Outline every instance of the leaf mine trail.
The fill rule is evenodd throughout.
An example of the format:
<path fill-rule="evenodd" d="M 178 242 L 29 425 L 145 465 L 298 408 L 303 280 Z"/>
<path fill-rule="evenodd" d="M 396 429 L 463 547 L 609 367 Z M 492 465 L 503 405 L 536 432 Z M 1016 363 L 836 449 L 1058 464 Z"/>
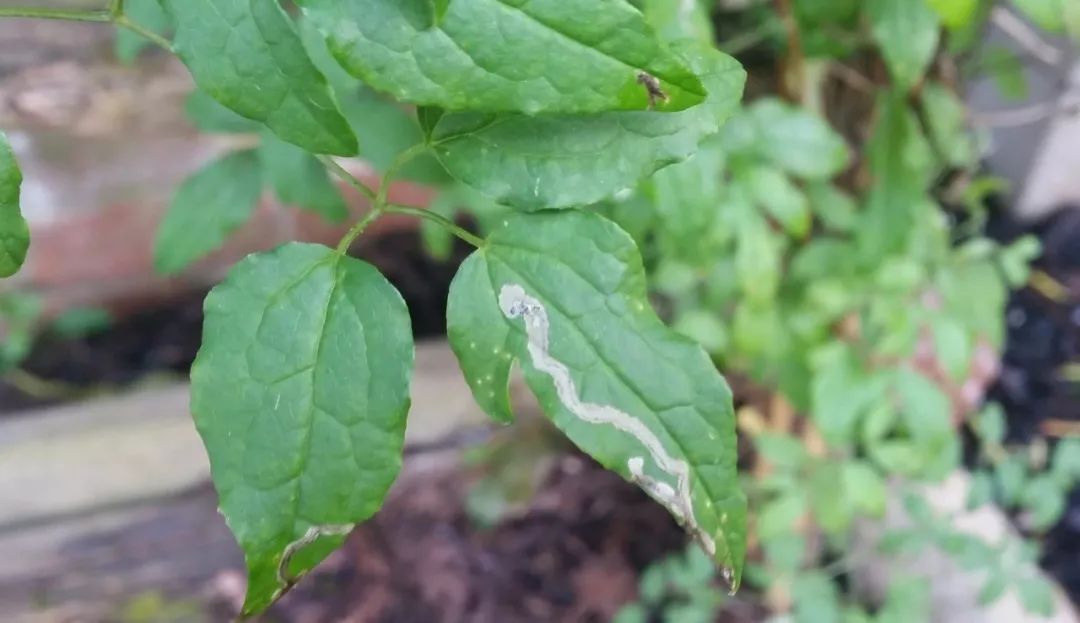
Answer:
<path fill-rule="evenodd" d="M 527 347 L 533 366 L 553 380 L 559 400 L 574 416 L 588 423 L 611 426 L 631 436 L 643 445 L 658 468 L 675 480 L 675 486 L 645 475 L 644 457 L 633 457 L 628 460 L 627 467 L 633 479 L 658 501 L 665 505 L 694 536 L 711 556 L 716 555 L 716 545 L 713 536 L 701 529 L 694 515 L 690 479 L 690 468 L 687 463 L 670 455 L 658 437 L 640 420 L 612 406 L 585 402 L 581 398 L 567 366 L 552 356 L 549 351 L 549 321 L 545 307 L 517 284 L 507 284 L 500 289 L 499 307 L 507 318 L 524 320 L 527 337 Z"/>

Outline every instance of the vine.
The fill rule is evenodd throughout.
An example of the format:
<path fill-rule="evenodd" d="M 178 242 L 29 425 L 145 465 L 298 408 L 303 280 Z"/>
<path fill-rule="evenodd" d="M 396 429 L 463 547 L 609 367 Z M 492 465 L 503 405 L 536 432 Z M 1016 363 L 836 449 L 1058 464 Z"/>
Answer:
<path fill-rule="evenodd" d="M 259 135 L 257 144 L 212 161 L 182 184 L 157 235 L 154 264 L 164 273 L 178 272 L 215 248 L 250 217 L 266 184 L 281 198 L 339 221 L 349 213 L 332 180 L 336 177 L 366 198 L 370 209 L 353 223 L 334 249 L 296 242 L 244 259 L 207 298 L 203 342 L 192 370 L 192 413 L 207 448 L 222 511 L 246 554 L 250 581 L 244 613 L 264 610 L 380 506 L 401 465 L 413 352 L 407 312 L 400 296 L 374 268 L 346 254 L 371 223 L 388 213 L 412 216 L 477 248 L 468 265 L 488 264 L 482 284 L 464 267 L 450 296 L 451 341 L 479 404 L 500 422 L 510 419 L 506 375 L 515 358 L 527 361 L 526 340 L 534 350 L 535 314 L 525 314 L 529 337 L 500 304 L 500 296 L 526 279 L 534 293 L 529 304 L 560 312 L 545 316 L 544 329 L 583 337 L 598 330 L 625 334 L 613 344 L 634 344 L 638 356 L 660 356 L 654 370 L 633 369 L 614 358 L 607 341 L 581 340 L 570 357 L 606 360 L 613 395 L 599 396 L 576 368 L 542 366 L 556 355 L 533 350 L 532 364 L 552 374 L 532 377 L 533 388 L 558 424 L 568 412 L 589 421 L 594 405 L 615 416 L 612 431 L 569 427 L 569 438 L 657 497 L 702 543 L 735 588 L 741 577 L 746 509 L 735 474 L 734 423 L 730 392 L 706 355 L 646 312 L 637 249 L 612 222 L 582 210 L 588 185 L 570 160 L 587 164 L 605 183 L 590 190 L 598 200 L 694 153 L 702 140 L 718 131 L 737 103 L 745 76 L 735 61 L 704 45 L 666 43 L 629 3 L 592 0 L 514 7 L 461 0 L 428 4 L 432 18 L 416 25 L 410 8 L 395 0 L 302 0 L 299 21 L 273 1 L 112 0 L 100 11 L 0 8 L 0 16 L 109 23 L 177 56 L 187 65 L 198 87 L 187 108 L 197 126 L 208 131 Z M 439 211 L 391 202 L 391 184 L 419 167 L 534 214 L 500 217 L 501 229 L 481 238 Z M 334 159 L 355 157 L 380 123 L 405 114 L 397 103 L 386 106 L 370 87 L 417 107 L 410 132 L 416 138 L 377 164 L 383 175 L 373 190 Z M 1 214 L 18 220 L 18 166 L 8 157 L 0 168 Z M 0 232 L 16 252 L 10 273 L 22 263 L 29 234 L 13 221 Z M 673 484 L 647 475 L 641 445 Z M 382 38 L 389 32 L 407 52 L 389 58 Z M 534 46 L 545 50 L 524 74 L 518 63 Z M 355 25 L 358 36 L 339 42 L 335 25 Z M 707 451 L 687 444 L 698 433 L 716 442 Z M 565 311 L 601 296 L 610 304 Z M 137 54 L 142 43 L 127 41 L 122 56 Z M 610 451 L 626 455 L 610 464 Z"/>

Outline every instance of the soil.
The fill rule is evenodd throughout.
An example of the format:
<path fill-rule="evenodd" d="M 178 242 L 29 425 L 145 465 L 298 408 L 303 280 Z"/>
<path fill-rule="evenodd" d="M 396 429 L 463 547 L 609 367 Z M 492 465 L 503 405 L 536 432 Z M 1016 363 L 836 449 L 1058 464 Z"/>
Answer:
<path fill-rule="evenodd" d="M 404 480 L 375 518 L 355 531 L 343 549 L 277 604 L 263 620 L 296 623 L 328 621 L 415 623 L 572 623 L 609 622 L 624 605 L 636 600 L 639 575 L 650 564 L 685 548 L 686 536 L 665 511 L 635 487 L 581 455 L 566 453 L 553 461 L 531 501 L 489 529 L 478 528 L 463 503 L 476 478 L 469 470 L 441 470 Z M 765 619 L 762 610 L 741 598 L 730 600 L 718 623 L 748 623 Z M 222 621 L 235 611 L 241 594 L 225 595 L 220 591 L 215 605 Z"/>
<path fill-rule="evenodd" d="M 1001 377 L 988 396 L 1003 405 L 1007 414 L 1009 440 L 1026 443 L 1041 438 L 1053 445 L 1060 437 L 1080 435 L 1080 374 L 1070 375 L 1066 366 L 1080 364 L 1080 209 L 1071 206 L 1032 226 L 1023 226 L 1001 218 L 991 224 L 991 234 L 1002 240 L 1010 240 L 1027 233 L 1037 235 L 1042 242 L 1044 254 L 1035 265 L 1061 287 L 1024 288 L 1012 297 L 1007 309 L 1008 336 Z M 1072 493 L 1063 520 L 1045 537 L 1042 564 L 1065 585 L 1075 603 L 1080 603 L 1080 518 L 1080 493 L 1079 489 Z"/>

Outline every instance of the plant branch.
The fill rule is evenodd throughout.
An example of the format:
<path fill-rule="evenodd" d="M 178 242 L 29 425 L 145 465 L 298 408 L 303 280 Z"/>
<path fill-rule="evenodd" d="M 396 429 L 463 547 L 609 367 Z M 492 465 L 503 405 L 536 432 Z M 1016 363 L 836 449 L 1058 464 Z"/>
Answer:
<path fill-rule="evenodd" d="M 113 16 L 108 9 L 104 10 L 83 10 L 52 8 L 14 7 L 0 7 L 0 18 L 20 18 L 43 19 L 89 22 L 111 22 Z"/>
<path fill-rule="evenodd" d="M 113 16 L 112 21 L 118 27 L 124 28 L 140 35 L 161 48 L 168 52 L 173 53 L 173 48 L 172 43 L 160 35 L 133 21 L 125 15 L 121 13 Z"/>
<path fill-rule="evenodd" d="M 991 11 L 991 20 L 998 28 L 1021 46 L 1033 57 L 1050 66 L 1058 66 L 1064 61 L 1064 52 L 1043 40 L 1035 30 L 1006 8 L 998 6 Z"/>
<path fill-rule="evenodd" d="M 355 224 L 354 224 L 341 240 L 337 246 L 336 250 L 339 255 L 344 255 L 355 241 L 366 229 L 371 223 L 382 215 L 383 210 L 379 209 L 373 209 Z"/>
<path fill-rule="evenodd" d="M 460 239 L 479 249 L 485 245 L 485 241 L 479 237 L 459 226 L 451 220 L 437 213 L 427 209 L 394 204 L 390 204 L 385 207 L 384 211 L 388 213 L 400 214 L 413 216 L 428 220 L 439 225 Z"/>
<path fill-rule="evenodd" d="M 786 52 L 781 62 L 779 74 L 780 88 L 781 95 L 793 103 L 802 104 L 805 93 L 805 59 L 799 27 L 794 11 L 791 0 L 775 0 L 776 10 L 780 17 L 786 34 Z"/>
<path fill-rule="evenodd" d="M 321 154 L 318 158 L 334 175 L 358 191 L 370 201 L 375 203 L 376 197 L 376 193 L 350 173 L 332 158 Z"/>
<path fill-rule="evenodd" d="M 375 205 L 378 210 L 384 207 L 388 204 L 388 196 L 391 185 L 394 179 L 400 171 L 402 167 L 414 158 L 428 149 L 427 143 L 419 143 L 411 147 L 398 155 L 388 168 L 383 177 L 375 201 Z"/>

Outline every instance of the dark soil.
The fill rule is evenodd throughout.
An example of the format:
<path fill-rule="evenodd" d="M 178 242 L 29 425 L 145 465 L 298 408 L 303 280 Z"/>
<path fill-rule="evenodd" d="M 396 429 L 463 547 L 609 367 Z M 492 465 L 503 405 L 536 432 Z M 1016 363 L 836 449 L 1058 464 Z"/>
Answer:
<path fill-rule="evenodd" d="M 1035 266 L 1062 286 L 1060 292 L 1028 287 L 1012 296 L 1007 312 L 1008 336 L 1001 377 L 990 393 L 990 399 L 1004 405 L 1008 418 L 1010 439 L 1021 443 L 1044 437 L 1051 445 L 1062 436 L 1080 434 L 1080 377 L 1070 377 L 1065 366 L 1080 364 L 1080 208 L 1067 208 L 1034 226 L 1023 227 L 1003 219 L 992 224 L 991 233 L 999 239 L 1010 240 L 1024 233 L 1036 234 L 1042 240 L 1044 253 Z M 1080 489 L 1072 493 L 1066 515 L 1045 539 L 1043 565 L 1063 583 L 1076 604 L 1080 601 Z"/>
<path fill-rule="evenodd" d="M 462 504 L 474 479 L 458 470 L 444 470 L 407 478 L 373 520 L 359 527 L 342 550 L 278 604 L 264 620 L 286 622 L 347 621 L 361 623 L 599 623 L 610 621 L 623 606 L 636 600 L 639 575 L 648 565 L 685 548 L 686 536 L 665 511 L 635 487 L 584 457 L 574 453 L 555 460 L 530 503 L 488 530 L 477 528 Z M 731 600 L 717 620 L 721 623 L 749 623 L 765 619 L 761 609 L 741 599 Z M 235 604 L 219 603 L 222 618 L 234 612 Z"/>

